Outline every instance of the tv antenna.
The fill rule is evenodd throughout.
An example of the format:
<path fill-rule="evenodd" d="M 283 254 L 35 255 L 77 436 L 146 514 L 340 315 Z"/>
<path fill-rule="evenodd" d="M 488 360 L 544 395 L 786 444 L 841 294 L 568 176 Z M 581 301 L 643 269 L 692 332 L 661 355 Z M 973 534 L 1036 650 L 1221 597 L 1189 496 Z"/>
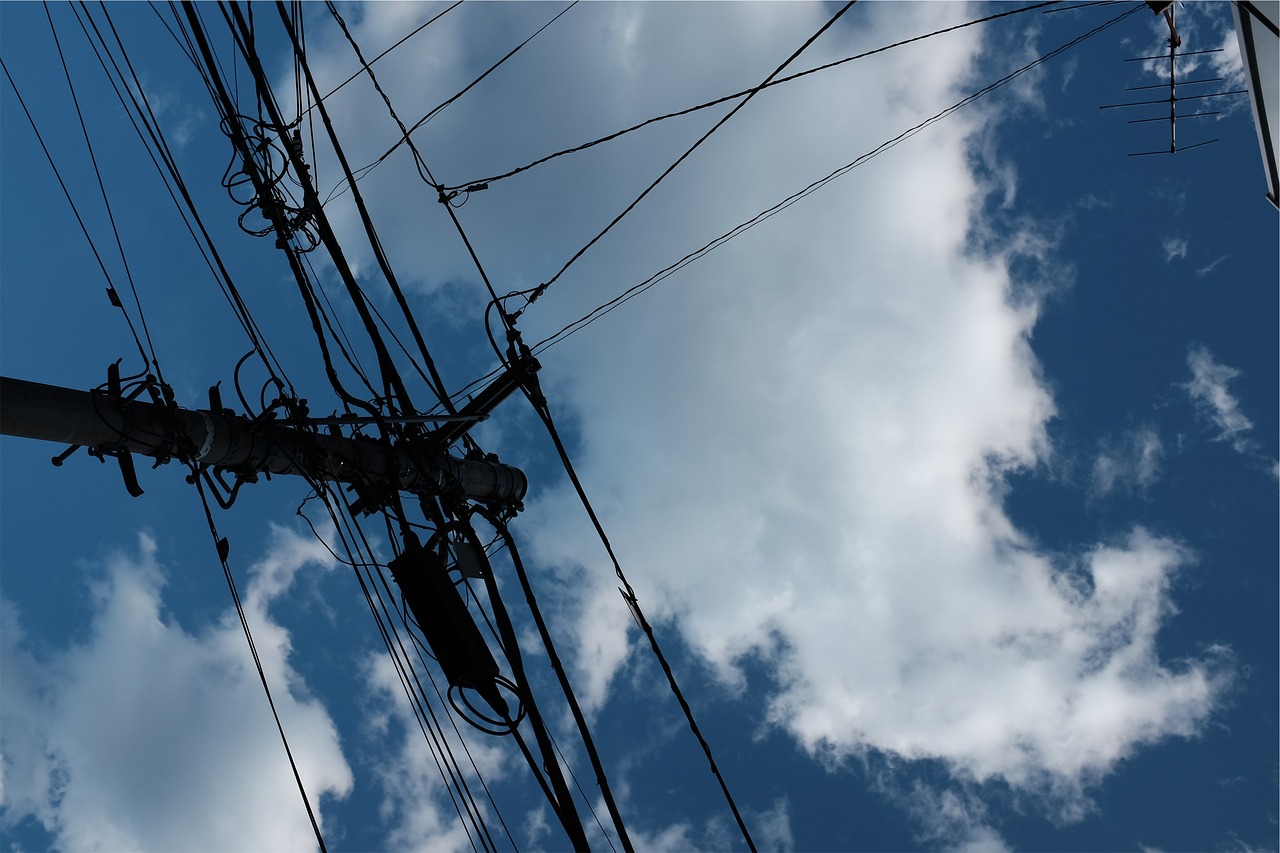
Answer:
<path fill-rule="evenodd" d="M 1168 150 L 1131 152 L 1128 156 L 1142 156 L 1172 154 L 1209 145 L 1220 140 L 1216 138 L 1178 147 L 1176 131 L 1176 123 L 1179 116 L 1177 106 L 1180 101 L 1206 100 L 1215 98 L 1248 93 L 1243 89 L 1204 94 L 1178 95 L 1177 85 L 1188 86 L 1220 82 L 1225 78 L 1217 77 L 1181 81 L 1177 80 L 1177 58 L 1221 52 L 1222 48 L 1207 50 L 1178 52 L 1183 43 L 1175 24 L 1176 4 L 1172 2 L 1162 2 L 1147 0 L 1147 4 L 1155 14 L 1163 16 L 1169 28 L 1168 54 L 1127 58 L 1126 63 L 1168 59 L 1168 83 L 1128 87 L 1126 91 L 1142 91 L 1168 88 L 1168 97 L 1100 106 L 1102 110 L 1168 104 L 1168 116 L 1162 115 L 1129 120 L 1128 124 L 1136 124 L 1167 121 L 1170 133 Z M 1220 115 L 1220 110 L 1182 113 L 1182 119 Z"/>

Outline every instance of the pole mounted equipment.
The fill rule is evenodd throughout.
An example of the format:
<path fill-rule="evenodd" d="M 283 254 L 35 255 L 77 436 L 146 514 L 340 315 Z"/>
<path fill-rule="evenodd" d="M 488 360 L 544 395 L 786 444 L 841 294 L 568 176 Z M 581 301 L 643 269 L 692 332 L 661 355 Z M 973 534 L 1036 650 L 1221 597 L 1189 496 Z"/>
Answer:
<path fill-rule="evenodd" d="M 329 435 L 275 421 L 258 422 L 224 411 L 192 410 L 149 402 L 103 391 L 82 391 L 0 376 L 0 434 L 78 445 L 121 458 L 131 453 L 165 460 L 175 458 L 245 475 L 259 473 L 294 475 L 353 484 L 388 483 L 403 491 L 432 497 L 457 487 L 468 499 L 498 505 L 519 506 L 527 490 L 527 478 L 519 469 L 488 459 L 463 459 L 437 450 L 430 436 L 402 439 L 390 446 L 370 438 Z"/>

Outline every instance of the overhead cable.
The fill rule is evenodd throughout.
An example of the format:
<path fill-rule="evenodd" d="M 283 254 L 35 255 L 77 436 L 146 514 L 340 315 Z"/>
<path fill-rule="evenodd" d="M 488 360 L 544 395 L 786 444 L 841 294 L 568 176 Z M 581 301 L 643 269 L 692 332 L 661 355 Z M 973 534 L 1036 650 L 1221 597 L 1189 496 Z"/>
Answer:
<path fill-rule="evenodd" d="M 120 234 L 94 149 L 61 44 L 47 2 L 43 2 L 43 6 L 61 65 L 63 69 L 68 88 L 97 182 L 111 229 L 114 236 L 121 263 L 137 309 L 139 320 L 151 356 L 150 360 L 163 382 L 153 342 Z"/>
<path fill-rule="evenodd" d="M 328 7 L 355 51 L 364 69 L 402 133 L 401 142 L 408 144 L 413 155 L 415 164 L 423 180 L 438 191 L 439 186 L 421 154 L 411 140 L 412 129 L 407 129 L 395 111 L 389 97 L 381 87 L 369 63 L 365 62 L 360 49 L 335 6 L 329 1 Z M 449 216 L 464 244 L 492 299 L 497 299 L 497 294 L 473 246 L 446 195 L 439 192 L 439 200 L 444 203 Z M 573 2 L 500 60 L 470 85 L 474 85 L 512 56 L 533 38 L 576 4 L 579 0 Z M 344 166 L 352 191 L 356 194 L 355 179 Z M 442 109 L 467 91 L 468 87 L 437 109 Z M 419 126 L 431 117 L 434 112 L 414 126 Z"/>
<path fill-rule="evenodd" d="M 144 364 L 151 364 L 152 358 L 143 344 L 132 319 L 121 303 L 111 277 L 75 201 L 60 172 L 19 89 L 1 56 L 0 67 L 14 92 L 50 166 L 68 202 L 95 259 L 108 285 L 108 294 L 113 306 L 120 308 L 124 315 Z"/>
<path fill-rule="evenodd" d="M 836 23 L 857 0 L 850 0 L 797 49 L 760 84 L 751 90 L 739 103 L 708 130 L 655 179 L 600 232 L 575 253 L 551 278 L 534 288 L 521 294 L 526 295 L 526 306 L 531 305 L 574 263 L 602 238 L 703 143 L 749 102 L 772 80 L 797 58 L 828 29 Z M 512 315 L 512 319 L 519 315 L 521 309 Z"/>
<path fill-rule="evenodd" d="M 752 89 L 746 89 L 677 111 L 654 117 L 588 142 L 544 156 L 527 164 L 499 174 L 470 180 L 459 184 L 442 186 L 442 192 L 465 192 L 469 189 L 483 185 L 487 186 L 522 173 L 557 158 L 586 150 L 662 121 L 690 114 L 751 94 Z M 1045 8 L 1056 4 L 1062 0 L 1050 0 L 1024 7 L 994 14 L 918 36 L 902 40 L 768 82 L 763 88 L 772 88 L 807 76 L 916 42 L 1006 17 Z"/>
<path fill-rule="evenodd" d="M 473 510 L 492 525 L 505 544 L 552 668 L 555 673 L 570 709 L 587 753 L 603 798 L 623 847 L 629 853 L 634 850 L 589 728 L 542 614 L 514 539 L 505 521 L 494 513 L 477 505 Z"/>
<path fill-rule="evenodd" d="M 106 7 L 100 9 L 130 76 L 127 78 L 105 37 L 85 5 L 71 7 L 105 74 L 158 173 L 188 232 L 236 317 L 273 379 L 281 379 L 292 392 L 292 384 L 249 310 L 207 229 L 183 178 L 157 118 Z M 176 23 L 181 29 L 182 23 L 174 11 Z M 191 51 L 195 48 L 186 37 Z"/>
<path fill-rule="evenodd" d="M 358 171 L 359 178 L 363 176 L 387 159 L 400 145 L 411 144 L 411 134 L 426 124 L 442 111 L 464 95 L 512 57 L 536 37 L 577 4 L 578 0 L 572 2 L 492 65 L 461 90 L 429 111 L 410 128 L 401 127 L 402 134 L 399 140 L 373 162 Z"/>
<path fill-rule="evenodd" d="M 297 787 L 302 798 L 320 851 L 328 853 L 317 818 L 309 799 L 272 696 L 265 672 L 254 641 L 228 560 L 228 540 L 220 536 L 198 475 L 192 479 L 199 493 L 207 521 L 232 599 L 257 672 L 267 698 L 291 768 Z M 196 473 L 196 466 L 192 464 L 192 473 Z"/>
<path fill-rule="evenodd" d="M 625 574 L 600 521 L 582 485 L 552 418 L 546 399 L 538 388 L 536 377 L 532 377 L 522 389 L 547 430 L 570 481 L 612 563 L 616 576 L 623 585 L 619 590 L 638 625 L 642 629 L 692 732 L 703 750 L 711 771 L 718 783 L 748 848 L 755 853 L 756 847 L 725 780 L 715 760 L 710 746 L 699 727 L 651 626 L 644 615 L 636 595 Z"/>
<path fill-rule="evenodd" d="M 351 183 L 353 198 L 376 259 L 409 326 L 424 362 L 433 379 L 430 385 L 445 408 L 453 412 L 444 383 L 428 350 L 421 331 L 382 247 L 364 199 L 355 185 L 350 166 L 342 149 L 323 101 L 319 99 L 316 104 L 344 174 Z M 295 55 L 305 76 L 309 90 L 318 98 L 319 92 L 296 34 L 288 22 L 282 2 L 278 7 L 293 44 Z M 329 3 L 330 10 L 355 50 L 363 69 L 377 85 L 370 64 L 365 61 L 336 8 Z M 391 101 L 379 90 L 389 109 Z"/>
<path fill-rule="evenodd" d="M 358 283 L 324 211 L 315 194 L 314 186 L 307 176 L 307 168 L 299 153 L 290 147 L 287 152 L 294 167 L 295 175 L 303 187 L 306 204 L 312 214 L 322 241 L 326 248 L 374 347 L 383 384 L 387 393 L 387 402 L 399 400 L 398 411 L 408 414 L 416 413 L 408 393 L 368 308 L 366 296 Z M 257 93 L 276 128 L 282 132 L 286 126 L 255 48 L 252 26 L 245 18 L 238 5 L 232 4 L 229 16 L 223 8 L 224 17 L 237 37 L 237 42 L 252 73 Z M 305 275 L 301 270 L 296 253 L 286 242 L 281 245 L 302 286 L 305 290 Z M 242 129 L 236 122 L 230 122 L 234 141 L 244 157 L 249 158 L 249 148 Z M 281 235 L 287 232 L 282 214 L 273 207 L 269 210 Z M 367 405 L 351 397 L 337 382 L 334 389 L 352 404 L 368 409 Z M 223 90 L 221 101 L 229 112 L 232 108 Z M 190 2 L 184 2 L 190 18 L 195 14 Z M 331 383 L 336 383 L 336 374 L 330 373 Z"/>
<path fill-rule="evenodd" d="M 394 50 L 399 47 L 448 13 L 452 11 L 462 4 L 463 0 L 455 0 L 457 1 L 423 23 L 369 61 L 369 65 L 375 64 Z M 348 77 L 341 83 L 326 94 L 322 96 L 320 100 L 327 100 L 363 73 L 363 68 Z M 308 113 L 318 105 L 313 103 L 304 113 Z"/>
<path fill-rule="evenodd" d="M 677 260 L 534 345 L 532 351 L 537 354 L 558 343 L 693 262 L 703 257 L 756 225 L 778 213 L 829 183 L 871 160 L 928 127 L 1008 83 L 1030 70 L 1113 26 L 1143 7 L 1134 5 L 1130 10 L 1067 42 L 902 132 L 780 201 Z"/>

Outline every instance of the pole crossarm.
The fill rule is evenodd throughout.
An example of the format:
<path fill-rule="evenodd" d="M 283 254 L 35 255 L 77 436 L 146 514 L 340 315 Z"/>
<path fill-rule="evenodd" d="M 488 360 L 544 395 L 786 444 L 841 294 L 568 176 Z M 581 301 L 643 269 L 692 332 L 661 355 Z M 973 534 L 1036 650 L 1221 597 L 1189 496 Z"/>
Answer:
<path fill-rule="evenodd" d="M 0 434 L 77 445 L 111 453 L 128 452 L 162 459 L 179 458 L 238 472 L 265 472 L 358 484 L 383 483 L 420 495 L 433 495 L 459 488 L 471 500 L 503 504 L 519 504 L 527 490 L 527 479 L 521 470 L 495 461 L 459 458 L 443 452 L 432 452 L 425 438 L 419 443 L 402 441 L 390 447 L 371 438 L 334 436 L 291 427 L 278 423 L 256 423 L 242 416 L 206 410 L 191 410 L 120 398 L 101 391 L 82 391 L 0 376 Z"/>

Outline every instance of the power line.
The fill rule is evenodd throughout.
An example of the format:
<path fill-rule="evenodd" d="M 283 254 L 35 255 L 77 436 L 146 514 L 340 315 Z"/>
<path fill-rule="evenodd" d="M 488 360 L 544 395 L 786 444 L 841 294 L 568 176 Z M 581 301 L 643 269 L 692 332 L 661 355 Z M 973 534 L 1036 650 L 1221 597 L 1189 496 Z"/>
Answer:
<path fill-rule="evenodd" d="M 753 840 L 714 758 L 710 745 L 702 734 L 653 630 L 644 615 L 634 590 L 627 579 L 605 531 L 584 489 L 556 428 L 546 400 L 538 386 L 536 376 L 532 376 L 522 389 L 547 430 L 570 481 L 613 565 L 616 576 L 623 585 L 619 591 L 644 634 L 668 681 L 668 685 L 679 704 L 690 728 L 702 749 L 713 775 L 717 781 L 742 835 L 752 853 L 756 851 Z"/>
<path fill-rule="evenodd" d="M 366 204 L 357 189 L 353 186 L 353 192 L 359 214 L 377 262 L 408 322 L 424 362 L 432 376 L 433 382 L 429 383 L 438 398 L 447 405 L 448 398 L 443 381 L 436 368 L 395 274 L 383 250 Z M 283 3 L 278 3 L 277 8 L 291 40 L 296 60 L 306 80 L 307 86 L 314 96 L 319 98 L 319 94 L 296 30 L 290 23 Z M 344 174 L 350 176 L 351 170 L 322 99 L 315 103 Z M 307 183 L 308 196 L 315 197 L 305 172 L 298 176 Z M 322 224 L 326 222 L 323 210 L 319 209 L 314 213 Z M 385 350 L 378 340 L 380 359 Z M 361 58 L 362 63 L 367 71 L 372 72 Z M 371 334 L 377 334 L 375 326 Z M 385 358 L 390 362 L 390 357 L 388 353 Z"/>
<path fill-rule="evenodd" d="M 399 411 L 414 413 L 408 393 L 367 307 L 367 303 L 315 193 L 300 154 L 289 145 L 287 151 L 297 178 L 304 190 L 305 205 L 363 323 L 377 355 L 387 403 L 399 399 Z M 285 253 L 312 318 L 312 324 L 325 355 L 326 369 L 335 391 L 347 402 L 364 409 L 376 417 L 379 413 L 375 408 L 350 395 L 342 385 L 328 357 L 322 329 L 307 291 L 310 285 L 298 259 L 298 253 L 289 243 L 291 227 L 279 203 L 275 201 L 258 170 L 252 167 L 252 149 L 239 122 L 232 120 L 225 122 L 236 148 L 244 160 L 259 199 L 263 199 L 262 210 L 272 219 L 277 235 L 277 244 Z M 255 49 L 252 23 L 246 21 L 238 5 L 231 5 L 231 16 L 222 8 L 223 16 L 236 38 L 238 46 L 250 69 L 261 106 L 269 113 L 270 122 L 264 122 L 282 134 L 286 127 Z M 225 119 L 238 116 L 219 75 L 195 8 L 190 2 L 183 2 L 188 18 L 210 72 L 216 102 Z"/>
<path fill-rule="evenodd" d="M 422 31 L 427 27 L 458 7 L 462 4 L 463 0 L 457 0 L 453 4 L 423 23 L 369 61 L 369 65 L 375 64 L 394 50 L 399 47 Z M 320 100 L 327 100 L 363 73 L 363 68 L 348 77 L 340 84 L 323 96 Z M 316 103 L 304 111 L 304 116 L 316 107 Z"/>
<path fill-rule="evenodd" d="M 444 192 L 467 192 L 485 188 L 495 183 L 522 173 L 557 158 L 586 150 L 662 121 L 691 114 L 751 94 L 754 89 L 746 89 L 677 111 L 654 117 L 588 142 L 546 155 L 525 165 L 492 176 L 474 179 L 455 185 L 447 185 L 440 188 Z M 1052 6 L 1062 0 L 1051 0 L 1029 6 L 990 15 L 963 23 L 899 41 L 768 82 L 763 88 L 772 88 L 807 76 L 916 42 L 999 19 Z"/>
<path fill-rule="evenodd" d="M 438 114 L 481 82 L 490 74 L 501 66 L 563 15 L 577 4 L 578 0 L 572 2 L 478 76 L 458 92 L 429 111 L 410 128 L 400 125 L 401 138 L 374 161 L 357 171 L 357 179 L 362 178 L 388 158 L 402 144 L 412 145 L 411 134 L 433 119 Z M 432 181 L 437 190 L 442 189 Z"/>
<path fill-rule="evenodd" d="M 227 539 L 220 537 L 199 477 L 195 475 L 193 480 L 201 499 L 206 518 L 233 602 L 255 666 L 275 720 L 297 787 L 302 798 L 321 853 L 328 853 L 321 830 L 300 775 L 271 692 L 243 607 L 234 578 L 227 560 L 229 546 Z M 197 475 L 197 466 L 192 464 L 192 474 Z"/>
<path fill-rule="evenodd" d="M 1 56 L 0 67 L 14 92 L 49 164 L 68 202 L 94 257 L 108 284 L 108 295 L 114 306 L 120 308 L 125 317 L 144 364 L 149 364 L 151 360 L 128 313 L 120 302 L 111 277 L 74 199 L 71 194 L 53 157 L 22 95 Z"/>
<path fill-rule="evenodd" d="M 602 238 L 704 142 L 730 119 L 772 80 L 805 51 L 819 37 L 839 20 L 857 0 L 850 0 L 797 49 L 760 84 L 751 90 L 749 94 L 708 130 L 647 187 L 600 232 L 570 258 L 551 278 L 529 291 L 526 300 L 526 306 L 531 305 L 575 262 Z M 518 316 L 523 309 L 512 315 L 512 319 Z"/>
<path fill-rule="evenodd" d="M 411 138 L 412 130 L 405 127 L 392 105 L 389 97 L 378 82 L 370 64 L 366 62 L 358 45 L 335 6 L 330 1 L 327 6 L 348 40 L 375 88 L 402 133 L 401 142 L 408 144 L 420 176 L 428 185 L 438 189 L 438 183 Z M 439 200 L 444 203 L 450 219 L 463 242 L 492 299 L 497 299 L 497 294 L 473 246 L 446 195 L 439 192 Z M 471 84 L 414 126 L 421 126 L 433 115 L 463 94 L 504 62 L 576 4 L 573 2 L 512 50 Z M 356 180 L 344 160 L 343 167 L 353 194 L 357 194 Z M 452 406 L 441 388 L 441 399 L 446 408 Z M 366 168 L 361 174 L 368 174 Z M 384 158 L 392 152 L 388 151 Z"/>
<path fill-rule="evenodd" d="M 187 188 L 159 124 L 108 11 L 104 5 L 102 12 L 133 82 L 129 84 L 97 23 L 83 5 L 72 7 L 86 37 L 165 187 L 193 241 L 253 346 L 274 380 L 283 377 L 285 385 L 292 389 L 292 385 L 259 328 L 222 259 Z M 180 29 L 182 23 L 175 13 L 175 19 Z M 175 187 L 184 199 L 180 203 Z M 188 35 L 189 48 L 195 51 Z"/>
<path fill-rule="evenodd" d="M 139 320 L 151 355 L 151 362 L 163 382 L 154 346 L 135 283 L 122 242 L 120 234 L 98 162 L 90 137 L 61 44 L 47 2 L 42 3 L 61 65 L 63 69 L 68 88 L 89 156 L 120 257 L 121 263 L 138 311 Z"/>
<path fill-rule="evenodd" d="M 589 728 L 557 652 L 548 628 L 543 617 L 515 542 L 505 522 L 494 513 L 477 506 L 474 510 L 493 526 L 505 544 L 549 660 L 559 682 L 587 752 L 605 803 L 619 836 L 619 841 L 628 853 L 634 849 L 614 797 Z"/>
<path fill-rule="evenodd" d="M 537 343 L 531 350 L 537 355 L 558 343 L 697 260 L 836 179 L 871 160 L 928 127 L 1017 78 L 1028 71 L 1089 39 L 1123 20 L 1143 7 L 1135 6 L 1124 13 L 1063 44 L 902 132 L 734 227 L 638 283 Z"/>

